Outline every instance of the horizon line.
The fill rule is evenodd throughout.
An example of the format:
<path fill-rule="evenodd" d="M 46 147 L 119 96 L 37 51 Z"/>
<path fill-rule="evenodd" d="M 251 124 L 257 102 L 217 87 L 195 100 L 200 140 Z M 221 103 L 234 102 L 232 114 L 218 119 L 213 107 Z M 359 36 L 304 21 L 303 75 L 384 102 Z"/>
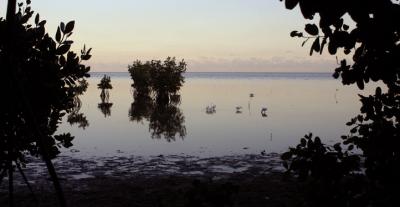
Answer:
<path fill-rule="evenodd" d="M 187 71 L 184 73 L 314 73 L 327 74 L 325 73 L 331 74 L 331 72 L 326 72 L 308 71 L 285 71 L 281 72 L 277 71 Z M 89 71 L 89 73 L 129 73 L 129 71 Z"/>

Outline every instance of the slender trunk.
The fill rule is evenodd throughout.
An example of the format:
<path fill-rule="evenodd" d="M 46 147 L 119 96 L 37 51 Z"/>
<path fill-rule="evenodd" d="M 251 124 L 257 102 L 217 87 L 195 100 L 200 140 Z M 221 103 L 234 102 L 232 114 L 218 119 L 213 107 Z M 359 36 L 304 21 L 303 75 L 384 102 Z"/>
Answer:
<path fill-rule="evenodd" d="M 21 164 L 16 163 L 16 165 L 20 173 L 23 178 L 23 179 L 32 195 L 36 204 L 38 204 L 38 200 L 28 180 L 20 165 Z"/>
<path fill-rule="evenodd" d="M 43 153 L 42 157 L 45 162 L 48 169 L 48 171 L 52 180 L 57 195 L 59 199 L 60 205 L 61 207 L 65 207 L 67 206 L 63 191 L 60 183 L 55 169 L 54 166 L 49 158 L 48 159 L 47 153 Z"/>
<path fill-rule="evenodd" d="M 4 168 L 3 170 L 2 168 L 2 171 L 0 175 L 0 187 L 1 185 L 3 180 L 6 175 L 7 169 L 8 168 Z"/>
<path fill-rule="evenodd" d="M 9 181 L 9 205 L 10 207 L 14 207 L 14 194 L 13 177 L 13 169 L 11 155 L 11 151 L 9 151 L 8 157 L 9 155 L 8 165 L 8 169 L 9 173 L 8 171 Z"/>
<path fill-rule="evenodd" d="M 17 0 L 8 0 L 7 14 L 7 18 L 6 16 L 8 22 L 13 22 L 15 18 L 16 10 L 16 8 Z"/>
<path fill-rule="evenodd" d="M 42 134 L 38 131 L 37 131 L 39 147 L 41 151 L 42 157 L 45 162 L 51 177 L 61 205 L 62 207 L 66 207 L 66 203 L 61 186 L 58 179 L 55 169 L 49 157 L 44 144 L 42 140 Z M 8 0 L 7 15 L 7 21 L 9 29 L 9 36 L 10 44 L 12 44 L 12 40 L 14 32 L 13 27 L 15 23 L 15 19 L 17 0 Z M 29 102 L 25 99 L 24 99 L 26 106 L 29 111 L 31 115 L 35 125 L 37 126 L 33 113 L 33 111 L 29 105 Z M 8 49 L 10 58 L 10 64 L 11 66 L 13 55 L 13 47 L 10 46 Z M 19 84 L 20 88 L 20 95 L 24 96 L 24 90 Z M 11 190 L 13 190 L 11 185 L 10 190 L 10 201 L 13 199 Z M 15 71 L 13 71 L 14 77 L 17 81 L 17 76 L 15 75 Z M 9 182 L 12 183 L 12 176 Z M 12 175 L 12 170 L 9 169 Z"/>
<path fill-rule="evenodd" d="M 13 145 L 9 146 L 8 156 L 8 160 L 7 164 L 9 181 L 9 206 L 12 207 L 14 206 L 14 195 L 13 176 L 12 155 L 12 146 Z M 7 33 L 9 38 L 11 38 L 13 33 L 13 26 L 15 22 L 15 17 L 17 0 L 8 0 L 7 14 L 6 18 L 9 31 Z M 10 54 L 10 62 L 8 63 L 11 63 L 12 54 Z M 8 52 L 12 53 L 12 50 Z M 8 49 L 12 48 L 13 47 L 9 47 Z M 13 139 L 11 138 L 9 137 L 9 139 Z M 10 141 L 12 140 L 7 140 Z"/>

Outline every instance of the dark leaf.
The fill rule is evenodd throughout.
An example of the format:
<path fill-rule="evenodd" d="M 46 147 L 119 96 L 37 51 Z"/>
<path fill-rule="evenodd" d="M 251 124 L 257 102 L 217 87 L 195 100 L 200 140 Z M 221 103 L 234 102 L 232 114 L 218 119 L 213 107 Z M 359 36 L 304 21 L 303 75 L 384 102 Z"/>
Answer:
<path fill-rule="evenodd" d="M 351 133 L 353 134 L 357 132 L 357 127 L 355 127 L 351 129 L 350 132 Z"/>
<path fill-rule="evenodd" d="M 341 149 L 341 144 L 339 143 L 337 143 L 333 146 L 334 148 L 337 152 L 341 152 L 342 148 Z"/>
<path fill-rule="evenodd" d="M 39 21 L 39 14 L 36 14 L 35 20 L 35 24 L 38 25 Z"/>
<path fill-rule="evenodd" d="M 81 59 L 85 61 L 90 59 L 92 56 L 90 55 L 81 55 Z"/>
<path fill-rule="evenodd" d="M 357 118 L 357 119 L 359 122 L 363 122 L 363 116 L 362 115 L 358 115 Z"/>
<path fill-rule="evenodd" d="M 57 47 L 56 54 L 58 55 L 62 55 L 68 52 L 71 46 L 72 45 L 61 45 L 58 49 Z"/>
<path fill-rule="evenodd" d="M 290 34 L 291 37 L 293 37 L 297 36 L 298 31 L 292 31 Z"/>
<path fill-rule="evenodd" d="M 322 143 L 320 138 L 318 137 L 316 137 L 314 141 L 316 145 L 321 145 Z"/>
<path fill-rule="evenodd" d="M 29 21 L 30 16 L 26 15 L 22 17 L 20 21 L 21 24 L 23 24 L 27 23 L 28 19 Z"/>
<path fill-rule="evenodd" d="M 333 74 L 333 77 L 336 79 L 340 78 L 339 77 L 339 72 L 335 71 Z"/>
<path fill-rule="evenodd" d="M 61 32 L 60 27 L 57 28 L 56 36 L 56 40 L 59 44 L 61 41 Z"/>
<path fill-rule="evenodd" d="M 296 7 L 296 6 L 299 2 L 299 0 L 285 0 L 285 4 L 286 8 L 290 10 Z"/>
<path fill-rule="evenodd" d="M 60 25 L 61 32 L 65 33 L 65 26 L 64 22 L 61 22 Z"/>
<path fill-rule="evenodd" d="M 44 25 L 45 25 L 47 21 L 46 20 L 42 20 L 39 24 L 40 26 L 44 27 Z"/>
<path fill-rule="evenodd" d="M 358 79 L 357 81 L 357 85 L 360 90 L 363 90 L 364 88 L 364 83 L 363 79 Z"/>
<path fill-rule="evenodd" d="M 300 5 L 300 9 L 304 17 L 304 18 L 309 19 L 313 19 L 313 15 L 315 14 L 313 3 L 314 2 L 310 1 L 302 0 L 304 1 L 299 1 Z"/>
<path fill-rule="evenodd" d="M 325 37 L 324 36 L 322 43 L 321 42 L 320 54 L 322 54 L 324 47 L 325 46 L 327 42 L 327 38 Z"/>
<path fill-rule="evenodd" d="M 337 51 L 337 46 L 335 42 L 331 40 L 330 41 L 328 45 L 328 50 L 331 55 L 335 55 Z"/>
<path fill-rule="evenodd" d="M 72 45 L 73 43 L 73 41 L 72 40 L 68 40 L 63 42 L 65 44 Z"/>
<path fill-rule="evenodd" d="M 72 32 L 74 28 L 75 22 L 76 21 L 72 21 L 68 22 L 65 28 L 64 33 L 66 33 L 67 34 Z"/>
<path fill-rule="evenodd" d="M 61 66 L 64 66 L 66 63 L 66 59 L 63 55 L 61 56 L 60 57 L 59 62 Z"/>
<path fill-rule="evenodd" d="M 318 27 L 314 24 L 306 24 L 305 29 L 305 30 L 308 34 L 313 35 L 313 36 L 318 35 L 319 31 Z"/>
<path fill-rule="evenodd" d="M 302 138 L 300 144 L 301 146 L 305 147 L 307 143 L 306 139 Z"/>
<path fill-rule="evenodd" d="M 314 41 L 312 46 L 310 50 L 310 57 L 313 53 L 313 51 L 318 52 L 320 52 L 320 48 L 321 48 L 320 44 L 319 37 L 314 40 L 316 41 Z"/>

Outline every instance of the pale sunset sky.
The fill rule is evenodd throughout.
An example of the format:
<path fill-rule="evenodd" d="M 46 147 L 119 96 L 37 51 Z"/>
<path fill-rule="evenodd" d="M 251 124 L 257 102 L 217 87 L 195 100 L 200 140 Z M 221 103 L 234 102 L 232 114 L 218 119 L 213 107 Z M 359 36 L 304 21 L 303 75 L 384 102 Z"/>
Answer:
<path fill-rule="evenodd" d="M 32 0 L 32 9 L 40 14 L 41 19 L 47 20 L 46 29 L 53 37 L 59 22 L 76 21 L 74 33 L 71 39 L 75 41 L 73 49 L 78 53 L 84 44 L 93 48 L 92 58 L 87 64 L 91 66 L 93 72 L 118 71 L 127 71 L 127 65 L 137 59 L 141 60 L 164 59 L 168 56 L 174 56 L 178 59 L 184 59 L 188 64 L 188 71 L 219 71 L 286 72 L 331 72 L 336 63 L 335 56 L 321 55 L 308 56 L 310 43 L 302 49 L 302 39 L 292 38 L 288 34 L 293 30 L 303 31 L 305 22 L 298 8 L 292 11 L 286 10 L 283 2 L 276 0 L 67 0 Z M 0 0 L 0 16 L 5 16 L 7 0 Z"/>

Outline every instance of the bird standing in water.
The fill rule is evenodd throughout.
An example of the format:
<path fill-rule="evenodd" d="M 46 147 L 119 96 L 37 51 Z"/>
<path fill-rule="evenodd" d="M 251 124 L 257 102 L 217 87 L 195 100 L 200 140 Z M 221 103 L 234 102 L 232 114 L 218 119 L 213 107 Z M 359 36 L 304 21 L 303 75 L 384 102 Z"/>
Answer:
<path fill-rule="evenodd" d="M 267 107 L 263 107 L 261 110 L 261 114 L 263 117 L 267 117 L 267 109 L 268 111 Z"/>

